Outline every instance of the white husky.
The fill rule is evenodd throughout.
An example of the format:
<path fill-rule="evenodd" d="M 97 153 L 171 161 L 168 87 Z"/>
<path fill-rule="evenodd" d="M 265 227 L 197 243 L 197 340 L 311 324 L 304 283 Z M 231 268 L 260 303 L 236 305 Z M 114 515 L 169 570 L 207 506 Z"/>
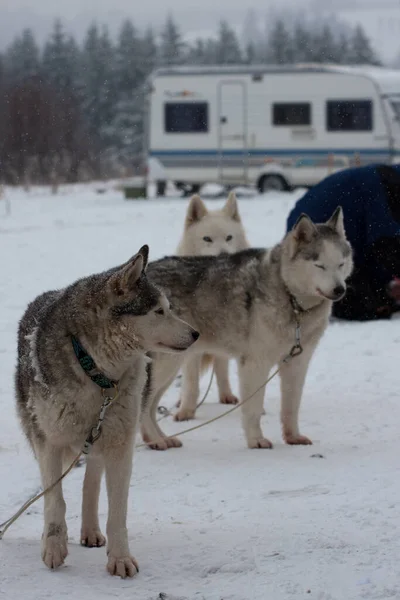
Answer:
<path fill-rule="evenodd" d="M 233 253 L 248 248 L 249 246 L 239 212 L 235 194 L 231 191 L 223 208 L 218 210 L 209 211 L 204 203 L 198 195 L 192 197 L 189 204 L 185 220 L 183 235 L 176 253 L 181 256 L 202 255 L 217 255 L 223 253 Z M 196 407 L 199 395 L 199 382 L 201 371 L 213 364 L 219 392 L 219 401 L 224 404 L 236 404 L 238 400 L 232 391 L 229 380 L 229 360 L 224 357 L 214 357 L 206 354 L 202 356 L 190 356 L 183 366 L 182 373 L 182 391 L 180 400 L 178 404 L 180 408 L 174 418 L 179 421 L 192 419 L 195 415 Z"/>

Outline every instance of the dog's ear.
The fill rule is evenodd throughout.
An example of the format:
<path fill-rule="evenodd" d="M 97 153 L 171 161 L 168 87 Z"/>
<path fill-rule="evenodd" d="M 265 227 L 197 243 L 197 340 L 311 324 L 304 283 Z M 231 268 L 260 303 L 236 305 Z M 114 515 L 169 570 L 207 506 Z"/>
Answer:
<path fill-rule="evenodd" d="M 145 272 L 147 268 L 149 255 L 149 246 L 146 244 L 139 249 L 138 254 L 142 256 L 143 260 L 143 266 L 142 271 Z"/>
<path fill-rule="evenodd" d="M 138 253 L 134 256 L 111 276 L 109 283 L 114 293 L 118 295 L 123 295 L 125 292 L 133 289 L 136 283 L 143 273 L 147 264 L 148 255 L 149 249 L 147 245 L 141 248 Z"/>
<path fill-rule="evenodd" d="M 344 217 L 342 207 L 338 206 L 330 218 L 325 224 L 338 233 L 341 237 L 345 237 L 344 221 Z"/>
<path fill-rule="evenodd" d="M 311 242 L 313 238 L 317 231 L 315 226 L 311 219 L 307 215 L 303 213 L 299 217 L 292 230 L 293 236 L 296 241 L 300 243 L 300 242 L 307 243 Z"/>
<path fill-rule="evenodd" d="M 223 208 L 222 212 L 231 219 L 235 221 L 240 222 L 241 220 L 238 207 L 235 192 L 231 191 Z"/>
<path fill-rule="evenodd" d="M 194 195 L 191 199 L 188 206 L 185 224 L 187 228 L 197 222 L 201 221 L 208 213 L 207 208 L 204 203 L 201 199 L 199 195 Z"/>

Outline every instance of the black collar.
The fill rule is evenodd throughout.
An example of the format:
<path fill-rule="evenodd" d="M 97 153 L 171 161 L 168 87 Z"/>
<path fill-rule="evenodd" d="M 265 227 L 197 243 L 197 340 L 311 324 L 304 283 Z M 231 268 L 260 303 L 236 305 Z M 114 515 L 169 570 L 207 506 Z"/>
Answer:
<path fill-rule="evenodd" d="M 296 316 L 297 316 L 302 313 L 306 312 L 306 310 L 302 307 L 301 306 L 294 295 L 286 288 L 286 291 L 289 297 L 290 302 L 293 310 Z"/>
<path fill-rule="evenodd" d="M 117 387 L 118 382 L 111 380 L 103 373 L 99 371 L 92 357 L 87 352 L 76 337 L 72 335 L 71 339 L 74 352 L 82 368 L 88 377 L 97 385 L 103 389 L 108 389 Z"/>

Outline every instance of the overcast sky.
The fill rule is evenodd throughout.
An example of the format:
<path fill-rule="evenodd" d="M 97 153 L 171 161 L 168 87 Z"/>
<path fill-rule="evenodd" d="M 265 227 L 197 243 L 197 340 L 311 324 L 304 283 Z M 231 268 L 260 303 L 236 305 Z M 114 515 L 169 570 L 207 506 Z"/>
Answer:
<path fill-rule="evenodd" d="M 157 28 L 163 23 L 169 10 L 183 28 L 188 30 L 215 29 L 217 20 L 224 18 L 234 23 L 240 23 L 247 9 L 252 7 L 264 14 L 268 7 L 277 3 L 272 0 L 251 0 L 247 3 L 240 0 L 171 0 L 67 0 L 0 0 L 0 48 L 6 46 L 16 34 L 26 27 L 33 27 L 39 39 L 47 34 L 56 16 L 63 18 L 68 29 L 79 37 L 92 20 L 108 23 L 113 33 L 123 18 L 128 16 L 140 26 L 150 24 Z M 308 3 L 308 0 L 278 0 L 281 7 Z"/>

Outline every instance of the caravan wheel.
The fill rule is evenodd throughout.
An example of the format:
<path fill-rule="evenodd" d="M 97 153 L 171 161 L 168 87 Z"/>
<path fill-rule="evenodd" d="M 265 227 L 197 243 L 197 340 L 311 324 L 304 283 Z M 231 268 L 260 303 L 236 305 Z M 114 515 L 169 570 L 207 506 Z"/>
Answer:
<path fill-rule="evenodd" d="M 288 182 L 280 175 L 276 174 L 266 175 L 262 176 L 258 182 L 258 189 L 261 194 L 271 191 L 287 191 L 289 188 Z"/>

